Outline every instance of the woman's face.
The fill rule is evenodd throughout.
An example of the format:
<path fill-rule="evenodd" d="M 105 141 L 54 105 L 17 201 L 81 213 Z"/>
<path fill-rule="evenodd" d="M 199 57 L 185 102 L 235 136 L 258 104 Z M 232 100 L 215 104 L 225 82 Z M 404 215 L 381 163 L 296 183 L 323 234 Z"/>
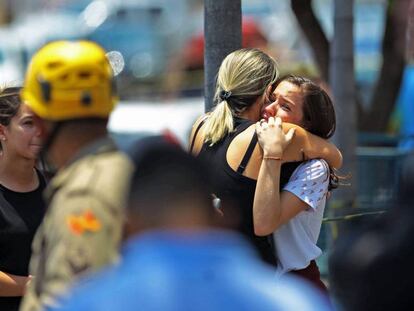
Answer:
<path fill-rule="evenodd" d="M 41 132 L 39 128 L 34 121 L 35 116 L 26 105 L 21 104 L 18 113 L 12 118 L 8 126 L 0 125 L 1 129 L 1 133 L 0 138 L 2 142 L 4 152 L 8 152 L 11 154 L 20 156 L 29 159 L 36 159 L 42 147 L 42 141 L 40 136 Z"/>
<path fill-rule="evenodd" d="M 271 116 L 276 117 L 280 117 L 284 123 L 285 122 L 292 123 L 303 127 L 303 96 L 301 91 L 299 87 L 291 83 L 286 81 L 282 81 L 276 88 L 274 92 L 274 97 L 275 101 L 266 107 L 263 116 L 266 119 Z"/>

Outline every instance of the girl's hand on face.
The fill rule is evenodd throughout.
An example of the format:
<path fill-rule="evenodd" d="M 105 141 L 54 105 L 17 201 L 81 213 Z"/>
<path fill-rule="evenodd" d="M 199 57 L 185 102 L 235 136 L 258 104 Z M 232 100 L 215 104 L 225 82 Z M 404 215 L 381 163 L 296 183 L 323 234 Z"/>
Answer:
<path fill-rule="evenodd" d="M 283 131 L 282 124 L 282 120 L 278 117 L 270 117 L 267 122 L 264 119 L 256 123 L 256 132 L 258 136 L 258 141 L 263 150 L 263 157 L 267 157 L 282 158 L 283 152 L 290 143 L 295 133 L 295 129 L 291 128 L 286 135 Z"/>

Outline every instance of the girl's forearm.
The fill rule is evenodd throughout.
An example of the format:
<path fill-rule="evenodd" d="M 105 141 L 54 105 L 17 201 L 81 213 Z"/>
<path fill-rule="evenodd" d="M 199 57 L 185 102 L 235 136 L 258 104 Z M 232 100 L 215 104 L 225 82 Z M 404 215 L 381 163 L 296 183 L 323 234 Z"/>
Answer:
<path fill-rule="evenodd" d="M 280 218 L 281 213 L 280 204 L 280 199 L 279 186 L 281 162 L 280 160 L 272 159 L 263 159 L 259 172 L 256 188 L 253 206 L 253 215 L 254 231 L 257 236 L 264 236 L 272 233 Z"/>

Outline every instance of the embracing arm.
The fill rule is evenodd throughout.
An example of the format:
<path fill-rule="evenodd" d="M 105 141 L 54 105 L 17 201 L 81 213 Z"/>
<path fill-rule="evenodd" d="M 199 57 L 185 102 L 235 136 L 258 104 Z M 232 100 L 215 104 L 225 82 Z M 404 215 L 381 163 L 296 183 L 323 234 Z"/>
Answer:
<path fill-rule="evenodd" d="M 304 166 L 304 173 L 299 173 L 294 180 L 286 185 L 288 191 L 279 192 L 281 162 L 278 158 L 282 155 L 284 160 L 286 156 L 285 152 L 290 148 L 289 142 L 291 138 L 292 129 L 289 130 L 288 134 L 284 134 L 285 128 L 282 129 L 280 117 L 275 119 L 269 118 L 268 123 L 256 124 L 256 130 L 259 143 L 263 150 L 263 160 L 260 167 L 256 188 L 253 206 L 253 214 L 254 230 L 256 235 L 261 236 L 269 235 L 298 214 L 310 207 L 314 208 L 324 197 L 328 188 L 329 178 L 329 168 L 319 160 L 309 162 L 310 167 Z M 308 171 L 313 173 L 308 177 Z M 298 128 L 294 133 L 297 134 Z"/>
<path fill-rule="evenodd" d="M 342 154 L 336 146 L 328 141 L 308 132 L 304 129 L 296 125 L 288 123 L 283 123 L 283 129 L 285 133 L 292 128 L 295 128 L 295 136 L 291 144 L 284 150 L 283 157 L 283 162 L 289 162 L 304 161 L 303 156 L 307 159 L 322 158 L 332 167 L 338 169 L 342 166 Z"/>
<path fill-rule="evenodd" d="M 279 187 L 281 161 L 269 159 L 270 160 L 263 160 L 259 172 L 255 193 L 253 207 L 253 213 L 254 233 L 259 236 L 267 235 L 271 233 L 272 224 L 276 222 L 280 219 L 281 211 L 279 207 L 280 198 Z"/>
<path fill-rule="evenodd" d="M 263 161 L 262 166 L 263 167 L 267 165 L 269 167 L 264 168 L 262 177 L 259 172 L 259 177 L 256 189 L 253 208 L 254 231 L 257 236 L 265 236 L 271 234 L 284 224 L 301 212 L 307 209 L 308 205 L 297 197 L 289 192 L 285 191 L 279 192 L 280 164 L 270 163 L 276 161 Z"/>
<path fill-rule="evenodd" d="M 280 172 L 282 161 L 280 160 L 291 140 L 295 130 L 291 130 L 285 135 L 282 130 L 280 117 L 275 120 L 270 117 L 268 123 L 256 124 L 256 129 L 259 143 L 263 150 L 263 160 L 260 167 L 256 188 L 253 206 L 253 214 L 254 230 L 256 235 L 262 236 L 270 234 L 279 226 L 287 221 L 305 208 L 302 204 L 291 206 L 291 201 L 286 199 L 287 197 L 279 193 Z"/>
<path fill-rule="evenodd" d="M 279 229 L 284 224 L 301 212 L 307 210 L 312 213 L 319 207 L 325 204 L 328 191 L 330 177 L 329 174 L 329 168 L 326 162 L 318 159 L 307 161 L 299 166 L 292 175 L 287 184 L 285 184 L 278 200 L 273 202 L 269 201 L 264 201 L 265 204 L 253 206 L 256 212 L 253 217 L 257 216 L 257 223 L 255 219 L 257 235 L 267 235 Z M 258 198 L 266 198 L 270 195 L 262 191 L 259 187 L 256 194 Z"/>
<path fill-rule="evenodd" d="M 20 276 L 7 273 L 0 271 L 0 297 L 2 297 L 23 296 L 25 294 L 26 284 L 31 280 L 31 276 Z"/>

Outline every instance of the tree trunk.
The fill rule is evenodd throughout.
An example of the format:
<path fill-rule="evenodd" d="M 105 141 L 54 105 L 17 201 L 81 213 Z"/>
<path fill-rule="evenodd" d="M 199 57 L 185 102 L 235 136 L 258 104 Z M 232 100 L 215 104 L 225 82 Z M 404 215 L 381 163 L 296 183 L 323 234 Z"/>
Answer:
<path fill-rule="evenodd" d="M 291 0 L 291 5 L 292 9 L 301 28 L 304 33 L 311 48 L 313 52 L 313 55 L 319 69 L 322 79 L 329 82 L 329 42 L 325 35 L 325 34 L 312 9 L 312 1 L 308 0 Z"/>
<path fill-rule="evenodd" d="M 334 136 L 334 141 L 343 153 L 343 159 L 344 165 L 342 169 L 345 174 L 352 173 L 352 181 L 350 187 L 340 187 L 335 193 L 335 198 L 341 207 L 351 207 L 356 197 L 357 179 L 356 172 L 356 140 L 357 130 L 355 96 L 354 65 L 353 40 L 353 0 L 344 1 L 342 0 L 334 0 L 334 35 L 331 44 L 330 77 L 330 83 L 336 105 L 337 117 L 337 130 Z"/>
<path fill-rule="evenodd" d="M 382 46 L 382 55 L 383 61 L 379 75 L 368 110 L 360 117 L 359 124 L 360 129 L 364 131 L 384 132 L 387 127 L 389 118 L 393 110 L 399 91 L 403 75 L 405 65 L 406 39 L 406 33 L 408 22 L 408 13 L 411 0 L 399 0 L 397 1 L 389 1 L 386 16 L 385 29 Z"/>
<path fill-rule="evenodd" d="M 10 0 L 0 0 L 0 25 L 7 25 L 11 23 L 13 19 L 12 4 Z"/>
<path fill-rule="evenodd" d="M 364 131 L 371 131 L 380 132 L 385 130 L 388 124 L 388 121 L 395 104 L 397 98 L 405 64 L 404 54 L 406 50 L 405 46 L 407 39 L 405 38 L 409 14 L 409 5 L 413 6 L 414 0 L 400 0 L 396 1 L 388 0 L 388 8 L 386 16 L 385 29 L 382 46 L 383 58 L 383 62 L 380 70 L 379 77 L 373 92 L 371 102 L 365 110 L 362 104 L 360 97 L 357 93 L 355 98 L 358 114 L 358 129 Z M 321 30 L 320 24 L 311 11 L 312 9 L 312 0 L 291 0 L 292 9 L 302 30 L 306 37 L 314 53 L 315 59 L 323 79 L 325 69 L 329 60 L 329 48 L 325 43 L 329 41 Z M 414 42 L 414 40 L 409 36 L 410 32 L 414 37 L 414 30 L 410 31 L 407 36 L 409 42 Z M 413 55 L 412 49 L 410 54 L 410 49 L 408 55 Z"/>
<path fill-rule="evenodd" d="M 213 106 L 213 101 L 215 89 L 215 82 L 218 69 L 225 56 L 241 47 L 241 0 L 205 0 L 204 19 L 205 45 L 204 49 L 205 87 L 205 110 L 210 111 Z"/>

